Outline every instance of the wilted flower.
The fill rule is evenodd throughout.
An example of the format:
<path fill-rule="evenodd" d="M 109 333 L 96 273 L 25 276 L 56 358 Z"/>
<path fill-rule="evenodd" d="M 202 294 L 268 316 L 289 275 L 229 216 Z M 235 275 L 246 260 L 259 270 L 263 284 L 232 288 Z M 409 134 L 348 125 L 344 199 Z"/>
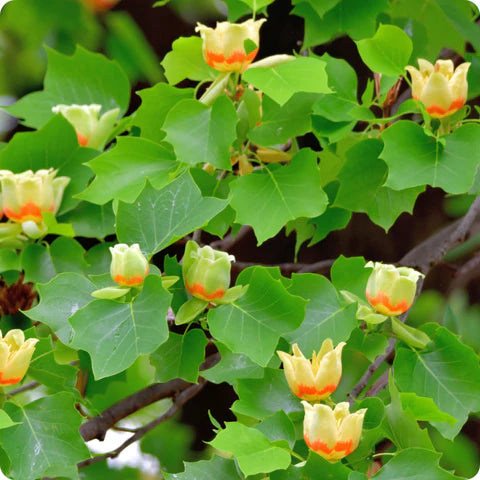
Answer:
<path fill-rule="evenodd" d="M 342 376 L 342 368 L 341 355 L 345 342 L 340 342 L 334 350 L 332 339 L 326 339 L 323 343 L 317 355 L 314 351 L 311 361 L 305 358 L 297 344 L 292 344 L 293 356 L 281 351 L 277 352 L 283 363 L 286 379 L 293 393 L 300 398 L 311 401 L 316 401 L 321 400 L 329 396 L 335 391 Z"/>
<path fill-rule="evenodd" d="M 455 69 L 452 60 L 437 60 L 434 66 L 425 59 L 418 59 L 420 70 L 412 66 L 405 67 L 412 77 L 412 97 L 417 100 L 421 101 L 430 115 L 435 118 L 441 118 L 452 114 L 461 108 L 466 102 L 468 90 L 467 73 L 471 64 L 467 62 L 461 64 Z"/>

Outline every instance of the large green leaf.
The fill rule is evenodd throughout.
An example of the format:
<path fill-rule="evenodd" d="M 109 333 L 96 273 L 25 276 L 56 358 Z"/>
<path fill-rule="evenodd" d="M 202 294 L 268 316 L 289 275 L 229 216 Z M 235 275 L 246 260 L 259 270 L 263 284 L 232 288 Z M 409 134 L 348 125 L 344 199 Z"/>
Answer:
<path fill-rule="evenodd" d="M 163 289 L 161 278 L 155 275 L 150 275 L 145 279 L 141 293 L 137 296 L 133 302 L 124 304 L 108 300 L 95 300 L 77 311 L 70 319 L 74 332 L 72 347 L 86 351 L 91 355 L 93 371 L 96 379 L 107 377 L 123 371 L 131 365 L 139 355 L 152 353 L 169 338 L 166 317 L 172 295 Z"/>
<path fill-rule="evenodd" d="M 480 410 L 480 368 L 477 355 L 473 350 L 460 342 L 457 337 L 446 329 L 435 324 L 429 324 L 423 328 L 432 340 L 425 350 L 419 351 L 408 349 L 402 346 L 398 347 L 394 363 L 395 379 L 401 390 L 407 392 L 413 392 L 420 396 L 432 398 L 440 410 L 444 411 L 458 420 L 454 426 L 444 423 L 434 423 L 435 427 L 447 438 L 454 438 L 458 433 L 467 419 L 469 414 Z"/>
<path fill-rule="evenodd" d="M 190 382 L 197 382 L 199 367 L 204 360 L 205 356 L 205 347 L 208 342 L 202 330 L 198 329 L 193 329 L 182 335 L 171 332 L 168 340 L 155 351 L 151 356 L 151 363 L 156 369 L 156 379 L 161 382 L 165 382 L 171 379 L 178 378 L 182 378 Z"/>
<path fill-rule="evenodd" d="M 322 18 L 324 14 L 333 8 L 338 4 L 340 0 L 323 0 L 320 2 L 317 0 L 292 0 L 292 4 L 294 5 L 305 2 L 310 4 L 310 6 L 314 9 L 318 16 Z"/>
<path fill-rule="evenodd" d="M 342 341 L 346 341 L 357 324 L 355 305 L 345 305 L 341 302 L 335 289 L 329 281 L 323 276 L 311 274 L 293 274 L 292 279 L 292 284 L 288 291 L 292 294 L 300 296 L 308 301 L 305 318 L 300 328 L 283 336 L 291 343 L 296 343 L 309 359 L 313 351 L 319 351 L 324 339 L 331 338 L 335 345 Z"/>
<path fill-rule="evenodd" d="M 104 204 L 113 199 L 117 199 L 130 203 L 136 199 L 145 185 L 147 178 L 155 188 L 160 189 L 168 183 L 178 167 L 173 154 L 164 146 L 142 138 L 134 137 L 119 137 L 114 148 L 88 162 L 88 166 L 95 172 L 96 176 L 94 180 L 79 197 L 93 203 Z"/>
<path fill-rule="evenodd" d="M 365 292 L 368 279 L 372 271 L 370 268 L 365 268 L 366 260 L 362 257 L 352 257 L 348 258 L 340 255 L 333 264 L 331 270 L 331 278 L 333 284 L 337 290 L 346 290 L 351 292 L 360 298 L 366 300 Z"/>
<path fill-rule="evenodd" d="M 320 186 L 320 177 L 315 154 L 312 150 L 303 149 L 292 159 L 289 165 L 283 166 L 267 166 L 260 171 L 239 178 L 230 184 L 232 195 L 231 205 L 237 214 L 236 223 L 251 225 L 254 229 L 259 244 L 272 237 L 289 221 L 301 217 L 311 218 L 319 215 L 324 212 L 327 204 L 327 196 Z"/>
<path fill-rule="evenodd" d="M 303 407 L 298 398 L 294 396 L 287 383 L 284 372 L 278 369 L 265 368 L 263 378 L 247 379 L 239 379 L 235 390 L 240 398 L 233 404 L 232 409 L 235 413 L 259 419 L 263 419 L 272 415 L 281 410 L 288 414 L 294 413 L 298 416 L 303 413 Z"/>
<path fill-rule="evenodd" d="M 136 112 L 132 121 L 133 125 L 138 126 L 141 130 L 141 136 L 153 141 L 162 141 L 166 134 L 161 130 L 164 121 L 168 113 L 179 101 L 193 97 L 194 89 L 184 88 L 176 88 L 164 83 L 159 83 L 150 88 L 138 91 L 137 94 L 142 98 L 142 103 Z"/>
<path fill-rule="evenodd" d="M 465 193 L 471 188 L 480 160 L 480 125 L 472 124 L 464 125 L 445 138 L 445 144 L 426 134 L 421 126 L 410 121 L 399 121 L 385 130 L 382 135 L 385 145 L 381 157 L 387 164 L 389 168 L 389 174 L 385 185 L 396 190 L 401 190 L 427 184 L 436 187 L 440 187 L 449 193 Z"/>
<path fill-rule="evenodd" d="M 370 69 L 374 72 L 390 76 L 398 76 L 403 74 L 405 66 L 407 65 L 413 49 L 413 45 L 409 36 L 401 29 L 394 25 L 380 25 L 376 33 L 372 38 L 361 40 L 356 42 L 361 58 Z"/>
<path fill-rule="evenodd" d="M 173 145 L 178 161 L 192 165 L 200 163 L 209 163 L 220 169 L 231 170 L 230 148 L 236 137 L 236 126 L 238 119 L 233 103 L 225 96 L 219 96 L 211 107 L 192 99 L 181 100 L 167 114 L 163 127 L 167 134 L 166 141 Z"/>
<path fill-rule="evenodd" d="M 222 451 L 231 452 L 235 457 L 241 470 L 246 476 L 261 473 L 266 473 L 280 469 L 285 469 L 290 465 L 291 459 L 290 454 L 286 450 L 276 446 L 261 432 L 237 422 L 226 423 L 226 428 L 218 433 L 215 439 L 210 444 L 215 448 Z"/>
<path fill-rule="evenodd" d="M 325 69 L 325 62 L 316 58 L 306 57 L 298 57 L 291 61 L 272 68 L 250 68 L 244 73 L 243 78 L 270 97 L 280 105 L 285 104 L 294 94 L 299 92 L 320 93 L 328 93 L 331 91 L 327 84 L 327 75 Z"/>
<path fill-rule="evenodd" d="M 45 78 L 43 91 L 29 94 L 7 110 L 14 115 L 23 118 L 25 125 L 34 128 L 41 128 L 53 115 L 51 108 L 58 104 L 101 104 L 103 112 L 119 107 L 123 116 L 128 106 L 130 94 L 130 87 L 126 75 L 116 62 L 109 60 L 101 54 L 89 52 L 79 46 L 72 56 L 67 56 L 47 48 L 48 68 Z"/>
<path fill-rule="evenodd" d="M 6 412 L 14 422 L 20 423 L 10 428 L 0 430 L 0 443 L 12 461 L 12 467 L 10 474 L 14 478 L 20 480 L 34 480 L 45 476 L 52 477 L 62 477 L 73 478 L 69 475 L 76 470 L 76 464 L 90 456 L 89 451 L 78 431 L 83 418 L 74 407 L 74 397 L 66 393 L 58 393 L 54 395 L 41 398 L 24 406 L 7 402 L 4 407 Z"/>
<path fill-rule="evenodd" d="M 165 71 L 165 75 L 171 85 L 175 85 L 186 78 L 199 81 L 208 80 L 213 80 L 219 73 L 207 65 L 203 58 L 202 49 L 202 39 L 196 35 L 189 37 L 181 37 L 175 40 L 172 45 L 172 49 L 164 58 L 161 63 Z"/>
<path fill-rule="evenodd" d="M 51 167 L 58 170 L 58 176 L 68 176 L 71 180 L 64 193 L 62 205 L 59 213 L 63 213 L 73 208 L 78 204 L 78 200 L 71 197 L 85 188 L 88 181 L 92 175 L 91 171 L 83 164 L 99 153 L 91 149 L 79 148 L 75 132 L 72 126 L 61 116 L 57 116 L 49 121 L 41 130 L 34 132 L 23 132 L 16 135 L 0 153 L 0 168 L 10 170 L 15 173 L 20 173 L 29 169 L 35 171 L 41 169 L 47 169 Z"/>
<path fill-rule="evenodd" d="M 266 366 L 272 357 L 280 336 L 298 327 L 303 320 L 306 301 L 299 297 L 288 293 L 281 281 L 273 279 L 264 267 L 255 267 L 252 271 L 247 292 L 234 303 L 211 309 L 208 314 L 208 320 L 211 334 L 235 353 L 244 353 L 260 365 Z M 237 284 L 242 284 L 242 275 L 237 279 Z"/>
<path fill-rule="evenodd" d="M 439 459 L 441 454 L 430 450 L 419 448 L 407 448 L 397 453 L 373 478 L 375 480 L 455 480 L 460 478 L 446 471 L 439 466 Z"/>
<path fill-rule="evenodd" d="M 347 153 L 347 161 L 338 175 L 340 186 L 335 201 L 335 206 L 342 207 L 353 211 L 367 213 L 373 222 L 379 225 L 388 231 L 401 213 L 406 211 L 412 213 L 417 196 L 424 190 L 423 186 L 410 188 L 399 191 L 383 186 L 388 174 L 388 169 L 385 163 L 378 158 L 382 150 L 383 145 L 381 141 L 374 139 L 368 139 L 355 144 Z"/>
<path fill-rule="evenodd" d="M 77 273 L 70 272 L 60 274 L 46 284 L 38 284 L 37 287 L 40 297 L 40 301 L 38 305 L 31 309 L 26 311 L 25 314 L 34 321 L 43 323 L 50 327 L 58 337 L 65 344 L 69 344 L 73 333 L 71 326 L 68 320 L 78 309 L 83 307 L 95 299 L 90 295 L 97 287 L 85 277 Z"/>
<path fill-rule="evenodd" d="M 203 460 L 191 463 L 185 463 L 185 472 L 173 474 L 166 474 L 166 480 L 212 480 L 212 478 L 220 480 L 237 480 L 241 478 L 238 473 L 233 459 L 228 459 L 217 456 L 213 456 L 210 460 Z"/>
<path fill-rule="evenodd" d="M 293 448 L 296 440 L 295 426 L 287 415 L 284 410 L 278 410 L 276 413 L 264 419 L 262 422 L 255 426 L 255 428 L 265 434 L 270 441 L 275 442 L 279 445 L 283 444 L 288 448 Z"/>
<path fill-rule="evenodd" d="M 116 225 L 118 240 L 127 244 L 138 243 L 144 252 L 151 254 L 161 250 L 178 239 L 201 227 L 226 207 L 228 201 L 210 197 L 202 197 L 199 189 L 188 172 L 161 189 L 157 190 L 148 184 L 133 204 L 119 202 Z"/>

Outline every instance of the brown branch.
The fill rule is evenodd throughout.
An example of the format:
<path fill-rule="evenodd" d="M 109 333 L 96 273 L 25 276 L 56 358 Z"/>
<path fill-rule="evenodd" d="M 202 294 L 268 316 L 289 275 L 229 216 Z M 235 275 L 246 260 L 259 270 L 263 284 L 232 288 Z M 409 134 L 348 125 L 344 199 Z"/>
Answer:
<path fill-rule="evenodd" d="M 236 261 L 233 265 L 236 268 L 242 270 L 249 267 L 256 266 L 275 267 L 279 267 L 281 271 L 304 273 L 313 272 L 324 271 L 329 269 L 333 265 L 334 261 L 333 259 L 328 259 L 326 260 L 322 260 L 311 264 L 301 263 L 292 263 L 270 264 L 251 262 Z"/>
<path fill-rule="evenodd" d="M 40 383 L 36 381 L 34 381 L 29 383 L 15 389 L 9 392 L 5 393 L 5 397 L 10 397 L 38 387 Z"/>
<path fill-rule="evenodd" d="M 140 428 L 122 444 L 114 450 L 101 455 L 96 456 L 83 461 L 78 464 L 78 468 L 82 468 L 109 458 L 115 458 L 127 447 L 137 441 L 154 428 L 163 422 L 169 419 L 186 403 L 203 389 L 207 382 L 205 379 L 201 378 L 198 384 L 191 384 L 187 388 L 177 395 L 171 407 L 162 415 L 151 422 Z"/>
<path fill-rule="evenodd" d="M 82 425 L 79 430 L 81 435 L 85 441 L 96 439 L 103 440 L 107 431 L 121 420 L 135 412 L 162 399 L 169 398 L 176 398 L 185 390 L 194 384 L 181 379 L 175 379 L 164 383 L 159 383 L 153 384 L 125 398 L 107 409 L 97 416 L 89 420 Z M 214 366 L 220 359 L 220 355 L 216 353 L 207 357 L 204 363 L 200 366 L 200 370 L 205 370 Z"/>
<path fill-rule="evenodd" d="M 239 230 L 236 235 L 232 235 L 232 233 L 228 234 L 222 239 L 211 242 L 210 245 L 212 248 L 217 249 L 224 251 L 229 251 L 233 246 L 247 235 L 252 231 L 252 227 L 247 225 L 243 225 Z"/>

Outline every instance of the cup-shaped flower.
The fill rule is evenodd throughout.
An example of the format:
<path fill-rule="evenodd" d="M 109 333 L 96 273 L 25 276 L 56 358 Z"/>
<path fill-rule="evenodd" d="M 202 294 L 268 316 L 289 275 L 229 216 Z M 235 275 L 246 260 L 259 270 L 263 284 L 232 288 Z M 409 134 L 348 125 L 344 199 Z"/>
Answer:
<path fill-rule="evenodd" d="M 70 177 L 56 177 L 57 171 L 51 168 L 49 170 L 43 169 L 36 172 L 29 170 L 19 174 L 15 174 L 7 170 L 0 170 L 0 181 L 2 193 L 3 213 L 11 220 L 21 223 L 31 221 L 38 223 L 43 221 L 42 216 L 42 212 L 52 212 L 54 215 L 58 210 L 61 203 L 64 191 L 70 181 Z"/>
<path fill-rule="evenodd" d="M 367 282 L 366 295 L 368 301 L 376 311 L 384 315 L 391 316 L 396 316 L 402 314 L 410 308 L 414 300 L 417 286 L 418 278 L 425 276 L 414 269 L 406 267 L 398 267 L 388 264 L 383 264 L 379 262 L 369 262 L 364 266 L 367 268 L 374 268 Z"/>
<path fill-rule="evenodd" d="M 241 72 L 252 62 L 258 52 L 259 38 L 259 31 L 262 25 L 267 20 L 263 19 L 255 21 L 250 19 L 240 24 L 233 24 L 229 22 L 217 22 L 215 29 L 206 26 L 198 23 L 196 29 L 200 34 L 203 41 L 203 53 L 206 63 L 215 69 L 224 72 Z M 252 48 L 245 48 L 250 44 Z"/>
<path fill-rule="evenodd" d="M 337 461 L 353 452 L 358 446 L 361 436 L 364 417 L 367 409 L 361 409 L 353 413 L 349 413 L 349 404 L 345 402 L 338 403 L 333 410 L 329 406 L 321 404 L 312 405 L 305 401 L 302 401 L 305 410 L 304 425 L 304 439 L 308 447 L 327 460 L 331 462 Z"/>
<path fill-rule="evenodd" d="M 110 247 L 112 258 L 110 270 L 111 274 L 113 280 L 120 285 L 129 287 L 141 285 L 149 272 L 149 265 L 147 260 L 142 253 L 138 244 L 134 244 L 130 246 L 126 244 L 117 244 L 113 247 Z"/>
<path fill-rule="evenodd" d="M 27 371 L 38 339 L 32 338 L 25 340 L 24 332 L 19 329 L 14 329 L 7 332 L 4 338 L 0 331 L 0 385 L 6 385 L 15 384 L 21 381 L 25 375 Z"/>
<path fill-rule="evenodd" d="M 183 261 L 182 269 L 185 286 L 192 296 L 208 302 L 218 300 L 225 296 L 230 284 L 230 278 L 231 262 L 235 260 L 235 257 L 224 252 L 212 249 L 210 246 L 200 247 L 195 241 L 189 241 L 186 245 Z"/>
<path fill-rule="evenodd" d="M 430 115 L 435 118 L 441 118 L 452 114 L 461 108 L 466 102 L 468 90 L 467 74 L 470 66 L 469 62 L 462 63 L 455 69 L 452 60 L 437 60 L 434 66 L 425 59 L 418 59 L 419 70 L 412 66 L 407 66 L 406 69 L 410 74 L 412 81 L 412 97 L 417 100 L 421 101 Z"/>
<path fill-rule="evenodd" d="M 56 114 L 60 113 L 70 122 L 75 129 L 79 145 L 96 149 L 103 148 L 109 137 L 117 120 L 119 113 L 119 107 L 105 112 L 100 118 L 99 116 L 102 106 L 97 104 L 83 105 L 74 104 L 70 105 L 60 104 L 52 107 L 52 112 Z"/>
<path fill-rule="evenodd" d="M 293 393 L 298 397 L 304 400 L 313 401 L 318 401 L 328 397 L 335 391 L 342 376 L 342 366 L 341 355 L 345 342 L 339 343 L 334 349 L 333 344 L 331 339 L 326 339 L 323 343 L 320 350 L 317 355 L 314 351 L 311 361 L 305 358 L 297 344 L 292 344 L 293 356 L 281 351 L 277 352 L 283 363 L 285 375 L 288 383 Z"/>

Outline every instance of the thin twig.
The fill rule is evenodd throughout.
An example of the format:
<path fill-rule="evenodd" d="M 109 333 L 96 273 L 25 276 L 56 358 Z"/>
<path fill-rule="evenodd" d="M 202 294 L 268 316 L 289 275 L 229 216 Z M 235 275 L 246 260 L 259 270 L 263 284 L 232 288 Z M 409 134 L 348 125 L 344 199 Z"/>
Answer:
<path fill-rule="evenodd" d="M 5 397 L 11 397 L 13 396 L 38 387 L 41 384 L 37 381 L 33 381 L 9 392 L 5 393 Z"/>
<path fill-rule="evenodd" d="M 141 438 L 154 428 L 163 422 L 169 419 L 186 403 L 203 389 L 207 382 L 205 379 L 200 379 L 199 384 L 192 384 L 178 395 L 176 397 L 171 407 L 162 415 L 151 422 L 140 428 L 122 444 L 114 450 L 101 455 L 96 456 L 83 461 L 78 464 L 78 468 L 82 468 L 109 458 L 115 458 L 126 448 Z"/>
<path fill-rule="evenodd" d="M 304 273 L 313 272 L 323 271 L 327 270 L 331 267 L 334 262 L 334 259 L 329 259 L 323 260 L 311 264 L 301 263 L 292 263 L 270 264 L 252 262 L 248 262 L 238 261 L 234 263 L 235 268 L 242 270 L 252 266 L 279 267 L 281 271 Z"/>
<path fill-rule="evenodd" d="M 239 230 L 235 236 L 231 233 L 227 235 L 222 239 L 211 242 L 210 245 L 212 248 L 217 249 L 224 251 L 228 251 L 238 242 L 242 239 L 248 234 L 252 231 L 252 227 L 247 225 L 243 225 Z"/>

